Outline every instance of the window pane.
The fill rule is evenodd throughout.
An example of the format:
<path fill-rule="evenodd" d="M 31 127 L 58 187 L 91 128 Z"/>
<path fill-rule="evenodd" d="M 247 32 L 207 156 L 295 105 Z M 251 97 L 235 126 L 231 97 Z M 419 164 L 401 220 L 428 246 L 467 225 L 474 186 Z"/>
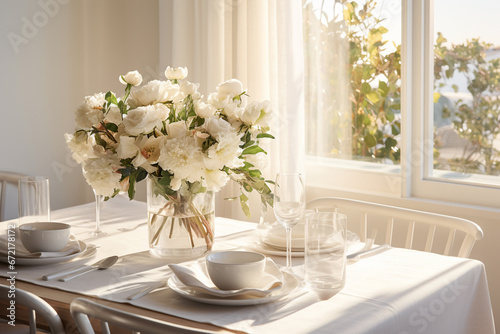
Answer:
<path fill-rule="evenodd" d="M 371 0 L 348 1 L 306 0 L 304 3 L 306 79 L 306 125 L 307 137 L 306 150 L 309 155 L 391 164 L 400 163 L 401 85 L 401 0 L 387 0 L 379 4 Z"/>
<path fill-rule="evenodd" d="M 500 10 L 500 2 L 496 0 L 434 0 L 434 164 L 433 177 L 452 178 L 460 177 L 461 181 L 468 181 L 478 183 L 498 183 L 498 177 L 492 177 L 500 174 L 500 128 L 499 124 L 500 118 L 500 41 L 498 17 Z M 482 174 L 490 177 L 478 176 Z"/>

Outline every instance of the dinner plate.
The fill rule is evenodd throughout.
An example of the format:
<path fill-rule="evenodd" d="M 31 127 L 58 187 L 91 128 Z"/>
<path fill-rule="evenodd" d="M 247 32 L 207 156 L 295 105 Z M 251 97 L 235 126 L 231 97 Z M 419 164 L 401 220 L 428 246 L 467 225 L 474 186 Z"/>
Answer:
<path fill-rule="evenodd" d="M 203 303 L 215 305 L 232 306 L 243 306 L 263 304 L 271 302 L 281 298 L 293 291 L 298 285 L 298 281 L 293 275 L 283 272 L 283 287 L 272 292 L 268 295 L 263 297 L 252 297 L 244 296 L 222 297 L 213 296 L 199 292 L 185 285 L 174 275 L 168 279 L 168 286 L 175 292 L 184 298 Z"/>
<path fill-rule="evenodd" d="M 286 256 L 286 243 L 284 247 L 280 244 L 271 242 L 267 238 L 263 238 L 262 241 L 256 242 L 247 246 L 253 250 L 260 252 L 266 255 L 275 256 Z M 359 236 L 355 233 L 351 231 L 347 230 L 346 249 L 347 250 L 353 245 L 360 241 Z M 304 248 L 296 247 L 292 247 L 291 257 L 304 257 Z"/>
<path fill-rule="evenodd" d="M 86 251 L 87 247 L 86 243 L 82 241 L 78 240 L 80 247 L 80 251 L 76 253 L 64 256 L 58 257 L 35 257 L 31 258 L 27 257 L 15 257 L 15 264 L 18 265 L 34 266 L 39 265 L 45 265 L 64 262 L 68 261 L 80 255 Z M 0 259 L 1 262 L 7 263 L 8 258 L 6 256 L 2 256 Z"/>

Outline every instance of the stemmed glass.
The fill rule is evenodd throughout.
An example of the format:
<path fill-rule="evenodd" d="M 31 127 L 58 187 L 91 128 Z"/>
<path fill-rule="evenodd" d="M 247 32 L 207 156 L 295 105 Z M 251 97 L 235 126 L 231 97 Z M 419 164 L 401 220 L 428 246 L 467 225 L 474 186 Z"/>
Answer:
<path fill-rule="evenodd" d="M 99 235 L 104 232 L 101 230 L 100 223 L 101 204 L 103 200 L 103 196 L 102 195 L 98 195 L 94 190 L 95 199 L 96 203 L 96 216 L 95 214 L 96 220 L 96 226 L 94 231 L 94 235 Z"/>
<path fill-rule="evenodd" d="M 305 188 L 303 179 L 301 173 L 278 173 L 275 180 L 274 199 L 273 210 L 274 208 L 274 213 L 279 222 L 285 227 L 286 233 L 286 270 L 291 273 L 291 247 L 292 229 L 301 219 L 304 213 L 305 207 Z"/>

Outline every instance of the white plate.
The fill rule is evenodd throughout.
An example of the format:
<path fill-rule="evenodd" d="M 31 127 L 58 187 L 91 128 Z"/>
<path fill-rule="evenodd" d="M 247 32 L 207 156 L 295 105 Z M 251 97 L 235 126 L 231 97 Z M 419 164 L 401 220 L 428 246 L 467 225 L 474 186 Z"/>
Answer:
<path fill-rule="evenodd" d="M 279 299 L 293 291 L 298 285 L 297 279 L 293 276 L 284 272 L 283 275 L 284 282 L 282 287 L 272 292 L 268 295 L 264 297 L 245 298 L 244 296 L 226 297 L 217 297 L 198 292 L 180 282 L 174 274 L 168 281 L 168 286 L 175 292 L 181 296 L 191 300 L 203 303 L 215 305 L 234 306 L 244 306 L 261 304 L 270 302 Z"/>
<path fill-rule="evenodd" d="M 272 244 L 269 243 L 269 240 L 264 238 L 263 241 L 250 244 L 248 247 L 255 251 L 261 252 L 263 254 L 273 256 L 286 256 L 286 244 L 284 248 L 280 245 Z M 346 250 L 349 250 L 349 248 L 360 240 L 358 235 L 351 231 L 347 230 Z M 291 257 L 304 257 L 305 252 L 303 248 L 296 248 L 292 247 Z"/>
<path fill-rule="evenodd" d="M 15 259 L 15 264 L 18 265 L 34 266 L 39 265 L 45 265 L 64 262 L 68 261 L 82 254 L 87 248 L 86 243 L 82 241 L 78 241 L 80 245 L 80 252 L 64 256 L 58 257 L 48 257 L 44 258 L 40 257 L 39 258 L 17 257 Z M 7 257 L 3 255 L 0 259 L 1 262 L 7 263 Z"/>

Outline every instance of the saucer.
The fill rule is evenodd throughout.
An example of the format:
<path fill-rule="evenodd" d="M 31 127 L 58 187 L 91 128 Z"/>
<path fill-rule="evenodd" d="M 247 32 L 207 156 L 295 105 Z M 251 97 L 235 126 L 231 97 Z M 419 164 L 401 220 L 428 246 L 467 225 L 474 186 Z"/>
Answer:
<path fill-rule="evenodd" d="M 202 293 L 187 286 L 180 282 L 178 278 L 174 275 L 170 277 L 167 284 L 172 290 L 181 296 L 188 299 L 206 304 L 230 306 L 244 306 L 268 303 L 283 297 L 293 291 L 298 285 L 298 281 L 293 275 L 283 272 L 283 284 L 281 288 L 271 292 L 271 293 L 263 297 L 250 297 L 244 296 L 222 297 L 218 297 Z"/>
<path fill-rule="evenodd" d="M 20 256 L 15 257 L 15 264 L 18 265 L 34 266 L 39 265 L 47 265 L 57 263 L 65 262 L 70 260 L 80 255 L 86 251 L 87 247 L 86 243 L 82 241 L 78 240 L 80 247 L 80 251 L 72 254 L 58 257 L 18 257 Z M 3 254 L 0 258 L 0 262 L 8 263 L 8 258 L 7 254 Z"/>

